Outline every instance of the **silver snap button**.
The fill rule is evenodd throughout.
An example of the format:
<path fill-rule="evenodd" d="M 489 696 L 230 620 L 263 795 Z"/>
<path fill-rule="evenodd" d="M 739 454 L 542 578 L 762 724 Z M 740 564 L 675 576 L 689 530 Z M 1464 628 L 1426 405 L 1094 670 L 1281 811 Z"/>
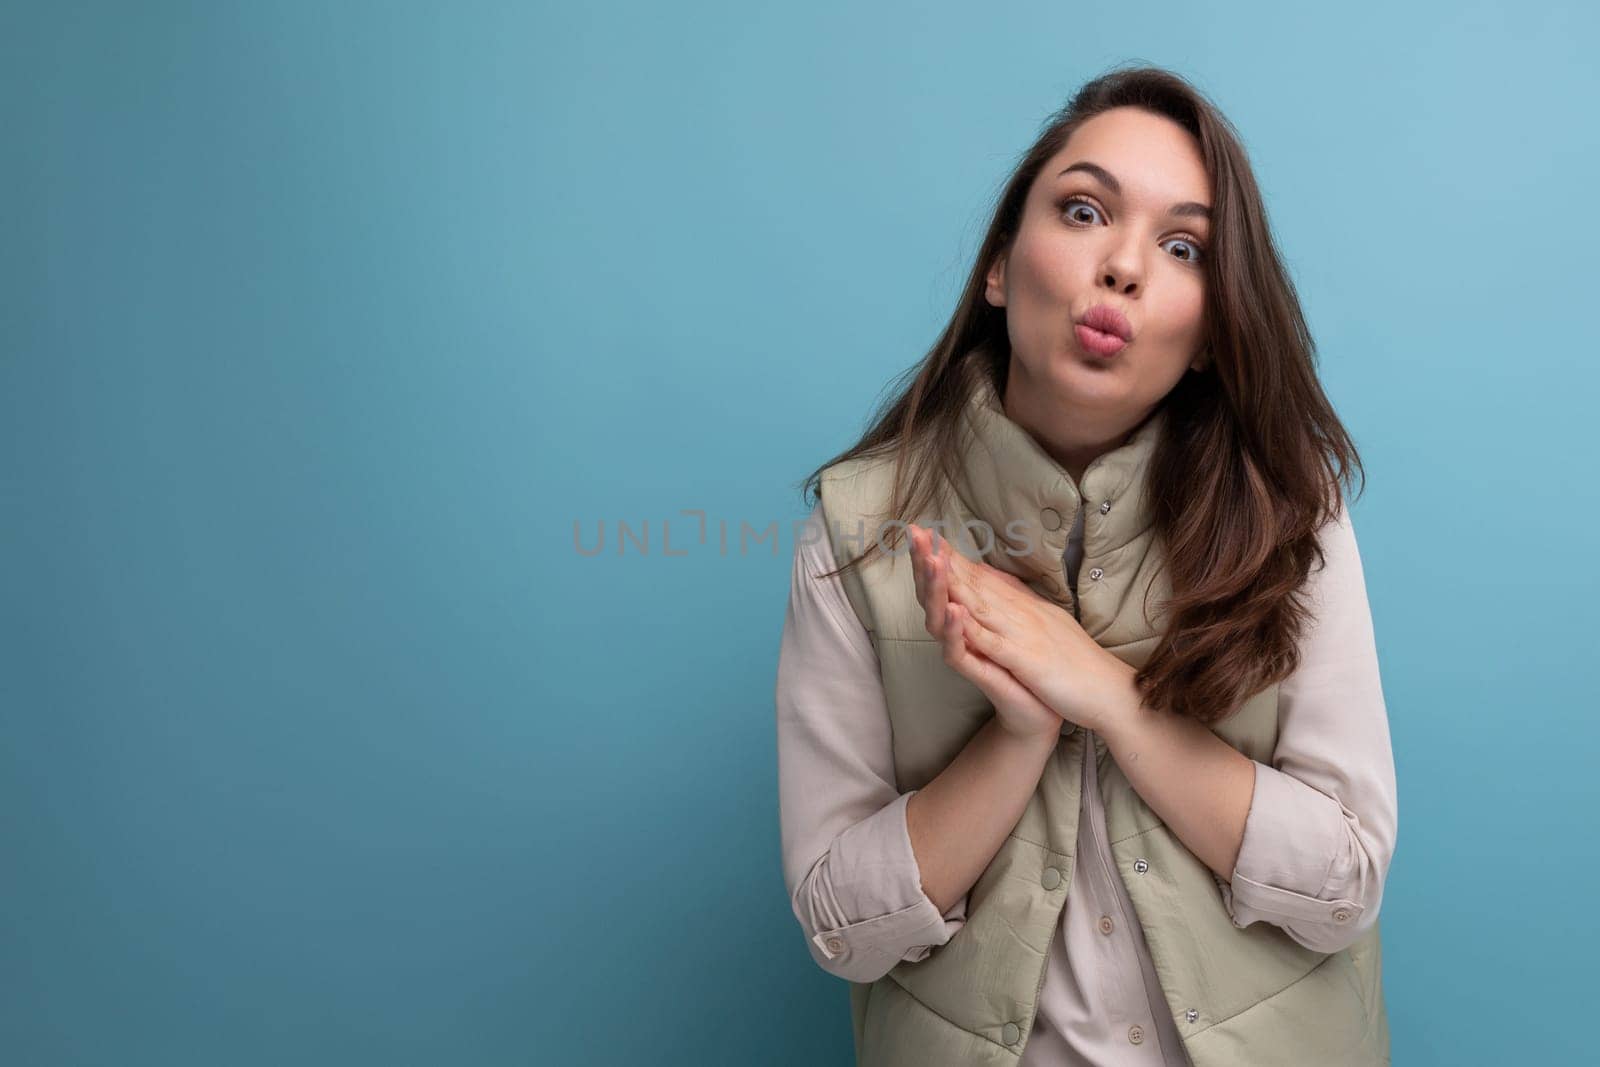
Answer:
<path fill-rule="evenodd" d="M 1190 1008 L 1185 1012 L 1185 1017 L 1188 1022 L 1193 1023 L 1197 1021 L 1199 1013 L 1196 1009 Z"/>
<path fill-rule="evenodd" d="M 1105 514 L 1109 512 L 1111 508 L 1111 501 L 1108 500 L 1101 503 L 1099 510 L 1100 510 L 1101 514 Z"/>
<path fill-rule="evenodd" d="M 1098 567 L 1090 569 L 1089 575 L 1091 579 L 1097 581 L 1103 577 L 1104 571 Z"/>
<path fill-rule="evenodd" d="M 1148 869 L 1149 865 L 1144 859 L 1140 858 L 1135 860 L 1133 866 L 1135 871 L 1139 873 L 1145 873 Z"/>

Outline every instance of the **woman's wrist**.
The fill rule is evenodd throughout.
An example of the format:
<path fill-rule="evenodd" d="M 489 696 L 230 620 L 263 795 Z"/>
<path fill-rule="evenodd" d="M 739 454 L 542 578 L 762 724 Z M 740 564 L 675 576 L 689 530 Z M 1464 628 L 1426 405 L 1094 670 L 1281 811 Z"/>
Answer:
<path fill-rule="evenodd" d="M 989 721 L 988 726 L 992 733 L 992 740 L 997 746 L 1014 754 L 1020 758 L 1029 759 L 1039 763 L 1042 769 L 1043 761 L 1059 742 L 1061 732 L 1059 724 L 1044 730 L 1020 732 L 1008 727 L 997 715 Z"/>
<path fill-rule="evenodd" d="M 1058 715 L 1084 729 L 1103 736 L 1127 719 L 1142 699 L 1134 681 L 1138 670 L 1111 653 L 1103 652 L 1101 657 L 1083 672 L 1074 688 L 1072 706 L 1055 708 Z"/>

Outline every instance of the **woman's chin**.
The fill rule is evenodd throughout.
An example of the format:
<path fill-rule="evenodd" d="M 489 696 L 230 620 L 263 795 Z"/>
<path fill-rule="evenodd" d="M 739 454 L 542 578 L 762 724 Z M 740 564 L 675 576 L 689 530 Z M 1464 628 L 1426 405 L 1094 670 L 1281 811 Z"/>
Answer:
<path fill-rule="evenodd" d="M 1053 369 L 1052 376 L 1060 393 L 1084 402 L 1111 401 L 1126 397 L 1130 390 L 1126 364 L 1118 360 L 1071 352 L 1061 359 Z"/>

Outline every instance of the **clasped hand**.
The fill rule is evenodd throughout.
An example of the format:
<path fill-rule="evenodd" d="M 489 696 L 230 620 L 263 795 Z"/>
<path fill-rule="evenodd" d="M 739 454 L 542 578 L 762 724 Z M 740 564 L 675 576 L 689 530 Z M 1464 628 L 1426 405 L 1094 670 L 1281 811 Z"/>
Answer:
<path fill-rule="evenodd" d="M 1127 693 L 1135 670 L 1097 644 L 1067 610 L 1034 592 L 1015 576 L 979 560 L 967 559 L 934 530 L 908 524 L 914 579 L 929 634 L 942 642 L 946 663 L 976 685 L 995 707 L 1002 726 L 1012 734 L 1026 738 L 1059 733 L 1063 719 L 1096 730 Z"/>

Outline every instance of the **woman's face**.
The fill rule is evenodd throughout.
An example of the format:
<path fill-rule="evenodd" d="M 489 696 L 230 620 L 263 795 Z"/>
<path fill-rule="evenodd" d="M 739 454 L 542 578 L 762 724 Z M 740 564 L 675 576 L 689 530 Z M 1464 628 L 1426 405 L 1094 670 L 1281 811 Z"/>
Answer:
<path fill-rule="evenodd" d="M 1209 241 L 1210 184 L 1195 140 L 1180 124 L 1141 109 L 1122 107 L 1101 114 L 1083 124 L 1040 172 L 1029 191 L 1013 244 L 987 274 L 986 299 L 1005 309 L 1012 352 L 1007 401 L 1042 421 L 1066 413 L 1077 423 L 1080 440 L 1108 439 L 1142 421 L 1191 366 L 1201 367 L 1205 283 L 1202 263 Z M 1133 338 L 1112 355 L 1098 354 L 1080 338 L 1077 325 L 1093 306 L 1104 304 L 1123 314 Z"/>

